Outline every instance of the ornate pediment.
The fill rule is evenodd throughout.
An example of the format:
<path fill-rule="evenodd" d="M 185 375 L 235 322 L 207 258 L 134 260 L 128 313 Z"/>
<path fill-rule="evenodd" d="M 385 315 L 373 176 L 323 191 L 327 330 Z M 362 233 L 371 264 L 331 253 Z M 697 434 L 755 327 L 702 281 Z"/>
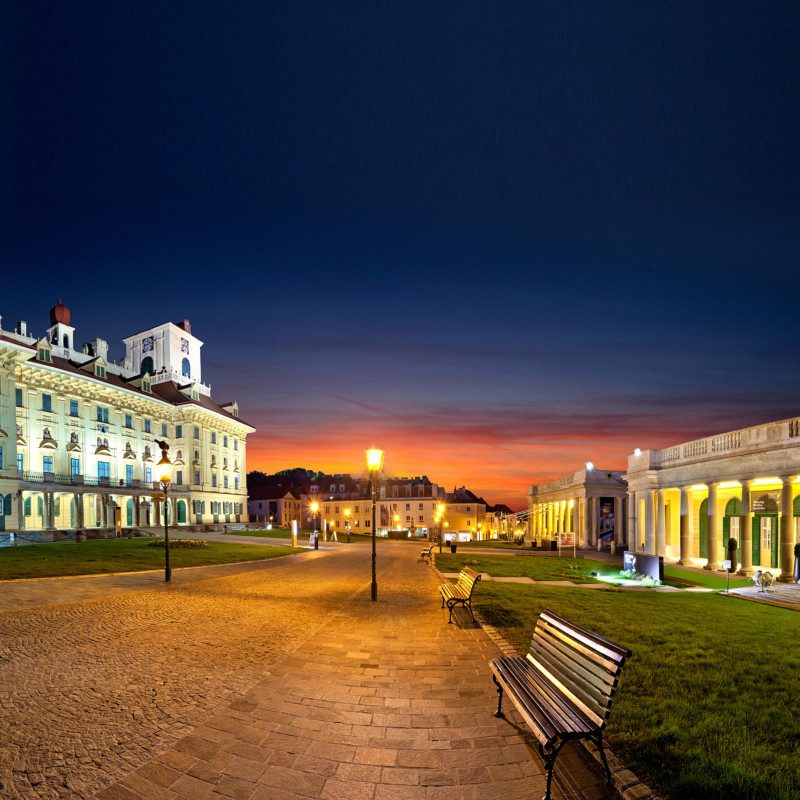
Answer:
<path fill-rule="evenodd" d="M 57 442 L 49 437 L 44 437 L 41 441 L 39 445 L 39 449 L 53 450 L 57 449 Z"/>
<path fill-rule="evenodd" d="M 81 448 L 80 444 L 76 441 L 72 441 L 66 445 L 67 451 L 72 452 L 81 452 Z"/>
<path fill-rule="evenodd" d="M 95 455 L 111 456 L 110 450 L 107 444 L 101 444 L 96 447 L 95 451 Z"/>

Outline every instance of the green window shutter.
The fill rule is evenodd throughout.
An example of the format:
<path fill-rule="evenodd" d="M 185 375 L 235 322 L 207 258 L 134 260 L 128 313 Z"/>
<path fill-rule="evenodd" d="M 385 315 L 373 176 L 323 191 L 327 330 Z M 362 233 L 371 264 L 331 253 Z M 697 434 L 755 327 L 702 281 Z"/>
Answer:
<path fill-rule="evenodd" d="M 770 520 L 772 531 L 771 542 L 772 542 L 771 565 L 772 568 L 777 568 L 780 566 L 779 561 L 779 545 L 778 538 L 779 540 L 778 531 L 779 529 L 777 516 L 772 516 Z"/>
<path fill-rule="evenodd" d="M 11 513 L 11 494 L 5 495 L 4 504 L 4 515 L 8 517 Z"/>
<path fill-rule="evenodd" d="M 752 562 L 754 565 L 760 563 L 760 519 L 755 515 L 752 520 L 752 529 L 751 533 L 752 539 Z"/>

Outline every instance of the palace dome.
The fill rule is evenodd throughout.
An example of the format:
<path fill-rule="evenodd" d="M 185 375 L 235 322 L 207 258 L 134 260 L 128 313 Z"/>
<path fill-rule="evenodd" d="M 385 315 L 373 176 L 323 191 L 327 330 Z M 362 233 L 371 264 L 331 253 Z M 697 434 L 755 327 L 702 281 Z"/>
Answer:
<path fill-rule="evenodd" d="M 71 314 L 69 308 L 62 304 L 59 295 L 59 302 L 50 311 L 50 319 L 51 325 L 59 323 L 66 325 L 70 325 Z"/>

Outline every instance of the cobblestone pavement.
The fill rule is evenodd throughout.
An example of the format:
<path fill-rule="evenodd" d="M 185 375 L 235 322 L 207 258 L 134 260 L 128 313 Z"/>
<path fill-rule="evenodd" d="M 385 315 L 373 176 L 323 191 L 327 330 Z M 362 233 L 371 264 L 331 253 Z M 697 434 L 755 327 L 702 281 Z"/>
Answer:
<path fill-rule="evenodd" d="M 220 706 L 264 677 L 265 669 L 295 647 L 369 580 L 368 554 L 359 550 L 309 554 L 234 567 L 228 576 L 170 585 L 139 578 L 153 589 L 115 593 L 74 602 L 40 605 L 49 595 L 58 602 L 60 581 L 38 581 L 39 605 L 0 612 L 0 798 L 86 798 L 137 767 L 184 736 Z"/>
<path fill-rule="evenodd" d="M 434 569 L 417 561 L 418 550 L 399 543 L 381 543 L 378 603 L 370 602 L 369 587 L 354 595 L 311 636 L 271 667 L 270 674 L 216 711 L 188 735 L 98 795 L 98 800 L 220 800 L 227 797 L 242 800 L 463 800 L 533 800 L 545 792 L 541 762 L 532 753 L 532 743 L 512 705 L 505 720 L 493 717 L 497 697 L 487 662 L 500 653 L 498 646 L 465 612 L 457 611 L 458 624 L 447 625 L 447 611 L 440 608 L 437 586 L 440 579 Z M 584 753 L 564 750 L 558 761 L 559 782 L 553 797 L 601 798 L 614 795 L 605 787 L 601 771 L 588 764 Z"/>

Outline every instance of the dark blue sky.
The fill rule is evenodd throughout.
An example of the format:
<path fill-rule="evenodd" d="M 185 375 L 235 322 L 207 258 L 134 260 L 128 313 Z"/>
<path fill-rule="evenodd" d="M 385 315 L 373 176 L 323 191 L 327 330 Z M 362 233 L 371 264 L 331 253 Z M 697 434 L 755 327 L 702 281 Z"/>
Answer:
<path fill-rule="evenodd" d="M 585 460 L 616 468 L 634 447 L 660 446 L 797 413 L 797 299 L 800 295 L 799 14 L 795 3 L 388 3 L 197 3 L 17 3 L 4 5 L 1 48 L 2 262 L 4 328 L 23 317 L 40 333 L 59 290 L 72 310 L 79 342 L 103 335 L 119 357 L 121 337 L 166 319 L 189 318 L 204 347 L 204 374 L 219 401 L 236 398 L 259 431 L 251 443 L 249 467 L 270 470 L 299 465 L 358 471 L 364 447 L 384 444 L 390 469 L 468 486 L 519 506 L 526 485 L 580 467 Z"/>

